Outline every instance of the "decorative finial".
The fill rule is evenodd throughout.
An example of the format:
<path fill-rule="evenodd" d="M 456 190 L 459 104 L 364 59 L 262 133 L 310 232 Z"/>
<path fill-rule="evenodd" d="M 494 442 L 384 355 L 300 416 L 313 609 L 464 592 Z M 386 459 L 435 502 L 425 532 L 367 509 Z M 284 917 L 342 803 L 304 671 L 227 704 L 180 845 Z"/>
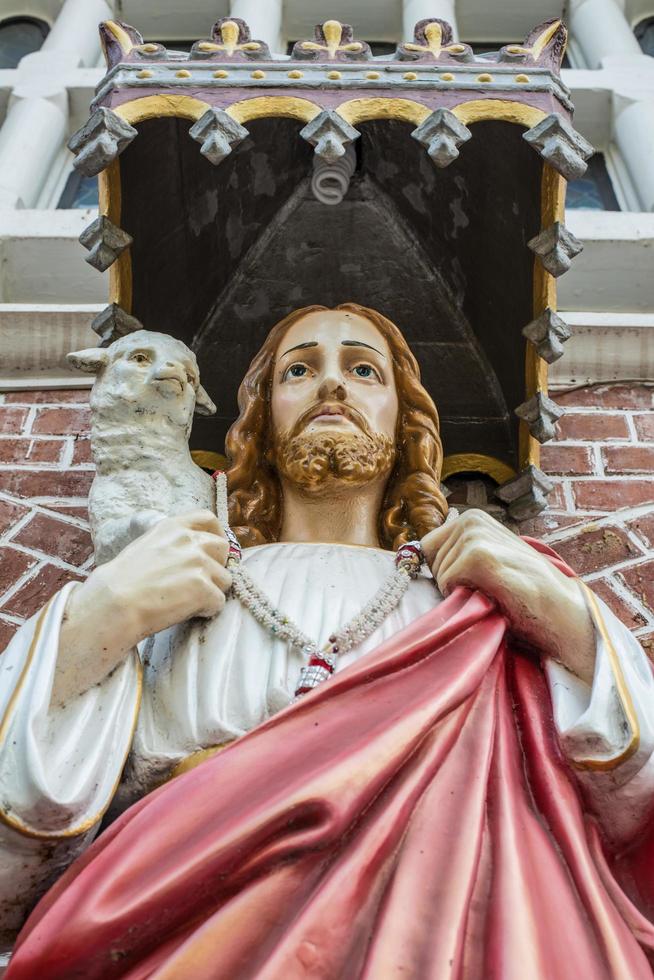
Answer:
<path fill-rule="evenodd" d="M 453 58 L 457 61 L 464 61 L 472 59 L 472 49 L 467 45 L 453 41 L 453 33 L 451 25 L 446 21 L 435 18 L 428 18 L 419 21 L 414 27 L 414 42 L 403 42 L 398 45 L 395 57 L 400 60 L 424 60 L 429 61 L 440 60 L 444 54 L 447 58 Z"/>
<path fill-rule="evenodd" d="M 237 17 L 224 17 L 217 21 L 212 30 L 212 39 L 199 40 L 193 46 L 190 53 L 191 58 L 197 58 L 241 61 L 248 60 L 270 60 L 270 52 L 266 42 L 252 39 L 250 29 L 245 21 Z"/>
<path fill-rule="evenodd" d="M 342 24 L 336 20 L 329 20 L 315 27 L 315 40 L 297 41 L 293 48 L 292 56 L 293 60 L 344 61 L 360 61 L 372 59 L 372 55 L 369 45 L 363 42 L 353 40 L 353 30 L 350 25 Z"/>
<path fill-rule="evenodd" d="M 566 50 L 568 33 L 560 18 L 542 23 L 533 29 L 526 37 L 523 45 L 510 44 L 502 48 L 500 52 L 500 62 L 507 62 L 533 64 L 552 69 L 558 73 Z"/>

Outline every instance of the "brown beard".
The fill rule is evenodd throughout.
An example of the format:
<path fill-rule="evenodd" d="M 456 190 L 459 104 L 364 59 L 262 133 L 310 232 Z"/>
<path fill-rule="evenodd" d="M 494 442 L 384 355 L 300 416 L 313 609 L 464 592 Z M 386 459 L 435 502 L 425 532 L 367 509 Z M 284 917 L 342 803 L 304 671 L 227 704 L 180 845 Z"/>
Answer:
<path fill-rule="evenodd" d="M 334 484 L 344 484 L 350 487 L 364 485 L 375 479 L 389 474 L 395 461 L 395 441 L 388 436 L 377 433 L 360 431 L 334 434 L 311 431 L 292 435 L 285 433 L 277 439 L 274 455 L 275 466 L 279 474 L 302 489 L 315 493 L 323 489 L 334 489 Z"/>

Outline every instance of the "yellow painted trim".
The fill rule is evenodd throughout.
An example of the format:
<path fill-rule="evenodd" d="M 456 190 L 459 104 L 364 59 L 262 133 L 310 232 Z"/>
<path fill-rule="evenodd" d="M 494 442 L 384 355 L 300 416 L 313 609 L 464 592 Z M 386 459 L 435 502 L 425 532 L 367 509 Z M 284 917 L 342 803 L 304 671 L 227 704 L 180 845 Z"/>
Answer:
<path fill-rule="evenodd" d="M 58 840 L 78 836 L 89 830 L 99 822 L 108 808 L 118 788 L 122 775 L 122 771 L 128 756 L 136 727 L 142 698 L 143 670 L 139 656 L 137 652 L 132 655 L 136 658 L 137 672 L 137 692 L 135 709 L 132 721 L 131 737 L 107 804 L 99 811 L 75 827 L 59 832 L 39 832 L 30 828 L 17 817 L 9 814 L 0 809 L 0 821 L 18 832 L 23 836 L 33 839 L 46 840 Z M 54 599 L 50 599 L 42 611 L 36 625 L 34 635 L 19 679 L 0 724 L 0 745 L 4 741 L 11 723 L 13 713 L 32 662 L 41 634 L 45 617 Z"/>
<path fill-rule="evenodd" d="M 131 100 L 113 108 L 114 112 L 127 122 L 133 125 L 153 118 L 170 117 L 176 117 L 196 121 L 210 108 L 209 103 L 190 96 L 158 94 Z"/>
<path fill-rule="evenodd" d="M 540 231 L 544 230 L 556 222 L 564 220 L 566 180 L 548 164 L 544 162 L 541 183 L 541 216 Z M 538 257 L 534 257 L 533 288 L 533 317 L 538 317 L 548 307 L 556 311 L 557 303 L 557 290 L 556 279 L 545 270 Z M 548 364 L 538 355 L 532 343 L 527 343 L 525 355 L 525 395 L 527 400 L 539 392 L 547 395 L 548 387 Z M 526 422 L 521 419 L 519 431 L 519 455 L 521 467 L 529 465 L 539 466 L 541 445 L 530 433 Z"/>
<path fill-rule="evenodd" d="M 307 99 L 294 96 L 260 96 L 249 99 L 241 100 L 230 105 L 225 110 L 234 120 L 241 124 L 261 118 L 284 117 L 296 119 L 302 122 L 307 123 L 317 116 L 322 110 L 320 106 Z"/>
<path fill-rule="evenodd" d="M 589 587 L 582 581 L 577 579 L 586 598 L 594 622 L 605 646 L 614 678 L 622 710 L 631 732 L 629 743 L 619 756 L 608 760 L 589 759 L 583 760 L 573 760 L 576 768 L 607 771 L 615 768 L 629 758 L 638 750 L 640 743 L 640 731 L 639 722 L 629 690 L 625 680 L 619 657 L 611 640 L 595 596 Z"/>
<path fill-rule="evenodd" d="M 467 472 L 477 472 L 486 474 L 499 484 L 503 483 L 516 476 L 515 470 L 507 464 L 493 457 L 484 454 L 464 453 L 462 454 L 452 454 L 445 457 L 443 464 L 441 475 L 442 480 L 458 473 Z"/>
<path fill-rule="evenodd" d="M 397 120 L 419 125 L 430 115 L 432 110 L 423 104 L 409 99 L 381 97 L 370 97 L 349 100 L 338 106 L 336 110 L 340 116 L 352 125 L 376 119 Z"/>
<path fill-rule="evenodd" d="M 193 450 L 191 454 L 193 461 L 199 466 L 206 469 L 220 470 L 224 471 L 228 468 L 229 464 L 227 457 L 222 454 L 213 451 L 205 450 Z"/>
<path fill-rule="evenodd" d="M 179 762 L 174 768 L 170 774 L 167 781 L 176 777 L 195 768 L 203 762 L 212 757 L 233 743 L 237 739 L 234 739 L 219 745 L 197 750 Z"/>
<path fill-rule="evenodd" d="M 121 221 L 122 199 L 121 185 L 120 162 L 117 158 L 103 171 L 99 175 L 99 211 L 101 215 L 105 215 L 120 228 Z M 109 302 L 117 304 L 129 314 L 132 308 L 132 275 L 131 248 L 126 248 L 109 268 Z"/>
<path fill-rule="evenodd" d="M 478 99 L 462 103 L 452 108 L 452 112 L 465 125 L 473 124 L 477 122 L 494 120 L 503 121 L 525 126 L 531 128 L 547 116 L 544 111 L 517 101 L 494 99 Z"/>
<path fill-rule="evenodd" d="M 427 106 L 414 100 L 385 97 L 368 97 L 346 101 L 337 107 L 338 114 L 352 125 L 376 119 L 393 119 L 420 125 L 433 111 Z M 452 107 L 452 112 L 466 125 L 489 120 L 505 121 L 530 128 L 543 119 L 546 114 L 543 110 L 512 100 L 488 99 L 475 99 Z"/>

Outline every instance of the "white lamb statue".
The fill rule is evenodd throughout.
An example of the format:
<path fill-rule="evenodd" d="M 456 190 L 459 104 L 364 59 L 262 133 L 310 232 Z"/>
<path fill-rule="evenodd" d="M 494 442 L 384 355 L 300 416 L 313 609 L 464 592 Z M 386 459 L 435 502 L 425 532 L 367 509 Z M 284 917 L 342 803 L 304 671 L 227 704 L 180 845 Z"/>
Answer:
<path fill-rule="evenodd" d="M 216 512 L 216 492 L 214 480 L 192 461 L 188 445 L 194 412 L 205 415 L 213 414 L 217 409 L 199 382 L 199 371 L 195 355 L 184 343 L 168 335 L 146 330 L 139 330 L 120 338 L 106 348 L 92 348 L 68 354 L 68 361 L 77 368 L 97 376 L 91 394 L 91 445 L 96 471 L 89 498 L 89 515 L 97 565 L 106 562 L 156 522 L 167 516 L 206 508 Z"/>

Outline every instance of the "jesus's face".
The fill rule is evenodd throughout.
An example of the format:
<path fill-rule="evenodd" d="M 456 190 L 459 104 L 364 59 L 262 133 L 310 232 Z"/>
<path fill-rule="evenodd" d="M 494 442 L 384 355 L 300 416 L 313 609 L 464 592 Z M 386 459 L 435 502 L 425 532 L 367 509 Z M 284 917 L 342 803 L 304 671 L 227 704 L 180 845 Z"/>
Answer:
<path fill-rule="evenodd" d="M 290 327 L 277 348 L 273 374 L 271 407 L 277 466 L 282 474 L 311 490 L 332 483 L 331 477 L 361 485 L 374 478 L 388 475 L 394 458 L 398 407 L 398 399 L 390 350 L 384 338 L 371 322 L 354 313 L 336 310 L 311 312 Z"/>

